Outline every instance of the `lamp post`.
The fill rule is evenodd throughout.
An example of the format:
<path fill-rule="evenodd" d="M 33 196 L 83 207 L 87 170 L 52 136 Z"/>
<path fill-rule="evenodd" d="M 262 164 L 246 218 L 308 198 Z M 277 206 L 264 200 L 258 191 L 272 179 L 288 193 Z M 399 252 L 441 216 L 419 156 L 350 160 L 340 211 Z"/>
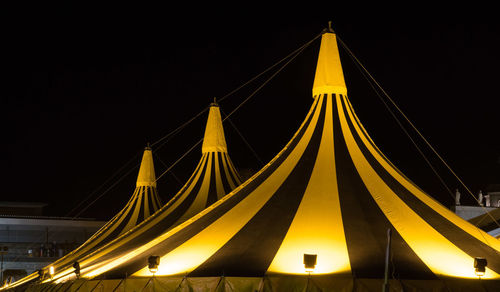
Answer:
<path fill-rule="evenodd" d="M 385 261 L 385 265 L 384 282 L 382 291 L 384 292 L 388 292 L 389 290 L 389 284 L 388 280 L 389 270 L 389 265 L 391 249 L 391 237 L 392 231 L 389 227 L 389 229 L 387 229 L 387 241 L 386 250 Z"/>
<path fill-rule="evenodd" d="M 77 279 L 80 278 L 80 266 L 78 261 L 75 261 L 73 264 L 74 272 L 76 276 Z"/>
<path fill-rule="evenodd" d="M 0 275 L 0 283 L 4 284 L 3 283 L 3 269 L 4 255 L 8 253 L 8 247 L 6 246 L 2 246 L 0 249 L 1 258 Z"/>
<path fill-rule="evenodd" d="M 313 272 L 317 263 L 317 254 L 303 254 L 303 262 L 305 269 L 306 272 L 308 272 L 308 276 L 306 286 L 306 291 L 308 290 L 311 272 Z"/>
<path fill-rule="evenodd" d="M 160 257 L 158 256 L 150 256 L 148 259 L 148 266 L 149 270 L 152 274 L 152 278 L 150 279 L 152 282 L 152 287 L 153 291 L 155 291 L 154 280 L 154 276 L 157 271 L 158 271 L 158 267 L 160 263 Z"/>

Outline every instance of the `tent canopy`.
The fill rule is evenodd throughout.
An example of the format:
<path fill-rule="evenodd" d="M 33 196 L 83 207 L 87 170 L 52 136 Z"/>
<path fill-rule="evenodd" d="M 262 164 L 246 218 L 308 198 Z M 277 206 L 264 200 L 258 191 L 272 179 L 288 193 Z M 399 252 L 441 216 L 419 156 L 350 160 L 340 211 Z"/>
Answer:
<path fill-rule="evenodd" d="M 161 256 L 161 262 L 156 275 L 186 275 L 195 277 L 226 276 L 250 277 L 277 274 L 307 274 L 303 261 L 304 253 L 317 255 L 314 274 L 351 275 L 364 278 L 383 278 L 387 229 L 392 229 L 392 274 L 399 278 L 420 279 L 434 279 L 441 276 L 475 278 L 473 263 L 475 257 L 485 257 L 489 261 L 484 278 L 500 278 L 500 242 L 459 217 L 425 193 L 392 164 L 374 143 L 358 119 L 348 98 L 340 61 L 335 33 L 326 29 L 322 37 L 313 91 L 314 101 L 303 123 L 288 144 L 269 164 L 231 193 L 186 222 L 156 237 L 137 238 L 138 242 L 134 247 L 121 249 L 116 253 L 103 254 L 88 264 L 87 277 L 151 276 L 145 261 L 149 255 Z"/>

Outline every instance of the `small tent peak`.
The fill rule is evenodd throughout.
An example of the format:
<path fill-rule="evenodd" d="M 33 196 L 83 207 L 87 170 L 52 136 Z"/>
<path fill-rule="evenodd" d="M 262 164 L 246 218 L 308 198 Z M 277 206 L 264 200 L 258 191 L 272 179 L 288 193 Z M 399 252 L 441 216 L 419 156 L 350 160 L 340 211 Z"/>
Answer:
<path fill-rule="evenodd" d="M 202 153 L 213 152 L 227 152 L 227 148 L 222 123 L 219 106 L 216 104 L 212 103 L 209 110 L 209 114 L 206 126 L 204 138 L 202 148 Z"/>
<path fill-rule="evenodd" d="M 149 142 L 148 142 L 145 148 L 144 147 L 144 151 L 152 151 L 152 149 Z"/>
<path fill-rule="evenodd" d="M 137 180 L 136 186 L 151 186 L 156 187 L 156 178 L 155 174 L 151 146 L 150 148 L 148 143 L 148 145 L 144 151 L 141 163 Z"/>

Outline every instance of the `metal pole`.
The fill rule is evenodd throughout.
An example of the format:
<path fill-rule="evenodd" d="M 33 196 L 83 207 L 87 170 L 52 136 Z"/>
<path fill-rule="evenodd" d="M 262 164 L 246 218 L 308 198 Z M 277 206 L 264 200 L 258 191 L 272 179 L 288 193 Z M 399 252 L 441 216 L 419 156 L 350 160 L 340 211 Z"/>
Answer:
<path fill-rule="evenodd" d="M 387 229 L 387 243 L 385 259 L 385 271 L 383 288 L 382 292 L 389 292 L 389 285 L 388 281 L 389 271 L 390 249 L 391 243 L 391 228 Z"/>
<path fill-rule="evenodd" d="M 1 279 L 0 277 L 0 284 L 3 285 L 3 265 L 4 255 L 3 251 L 0 251 L 1 255 L 1 260 L 0 275 Z"/>

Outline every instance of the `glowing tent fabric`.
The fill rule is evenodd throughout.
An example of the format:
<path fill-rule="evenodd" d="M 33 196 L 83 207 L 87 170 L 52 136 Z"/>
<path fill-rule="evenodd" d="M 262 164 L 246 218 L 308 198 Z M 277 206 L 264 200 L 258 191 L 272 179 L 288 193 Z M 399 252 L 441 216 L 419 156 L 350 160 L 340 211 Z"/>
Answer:
<path fill-rule="evenodd" d="M 92 254 L 79 260 L 83 272 L 89 269 L 88 263 L 99 262 L 104 257 L 120 254 L 125 249 L 131 249 L 141 245 L 145 242 L 152 239 L 189 219 L 215 202 L 220 199 L 240 184 L 241 180 L 228 154 L 222 124 L 219 107 L 216 103 L 211 103 L 202 148 L 202 156 L 195 170 L 187 182 L 176 195 L 157 212 L 134 229 Z M 54 279 L 74 275 L 71 268 L 57 270 Z"/>
<path fill-rule="evenodd" d="M 235 190 L 191 219 L 173 229 L 154 238 L 149 236 L 137 237 L 135 246 L 124 246 L 85 263 L 88 270 L 84 277 L 122 278 L 127 275 L 134 277 L 151 276 L 144 260 L 150 255 L 160 255 L 161 261 L 156 276 L 185 275 L 192 277 L 216 277 L 221 275 L 239 277 L 261 277 L 265 275 L 297 275 L 306 274 L 303 263 L 303 254 L 317 254 L 317 264 L 313 274 L 350 275 L 360 278 L 383 278 L 386 229 L 392 228 L 393 274 L 402 279 L 435 279 L 439 277 L 475 278 L 473 266 L 474 257 L 485 257 L 489 262 L 483 279 L 500 278 L 500 242 L 462 219 L 426 194 L 400 172 L 376 146 L 359 121 L 347 96 L 335 35 L 327 31 L 322 38 L 314 87 L 314 102 L 304 122 L 286 147 L 265 167 Z"/>
<path fill-rule="evenodd" d="M 80 258 L 104 245 L 139 224 L 159 209 L 162 205 L 156 186 L 156 180 L 153 161 L 152 152 L 151 148 L 146 147 L 143 154 L 136 183 L 136 187 L 132 196 L 124 208 L 83 244 L 66 256 L 55 262 L 53 266 L 61 266 L 68 263 L 72 263 Z"/>
<path fill-rule="evenodd" d="M 84 253 L 72 252 L 73 256 L 54 263 L 55 271 L 54 279 L 61 277 L 74 276 L 74 268 L 70 265 L 62 265 L 78 261 L 83 273 L 85 269 L 86 258 L 92 260 L 101 255 L 120 247 L 132 245 L 136 243 L 135 239 L 153 238 L 187 220 L 220 199 L 241 183 L 241 179 L 228 154 L 219 107 L 216 103 L 211 103 L 202 146 L 202 156 L 195 170 L 187 182 L 172 199 L 159 209 L 159 200 L 155 199 L 155 204 L 143 211 L 137 212 L 137 208 L 132 207 L 134 203 L 142 202 L 139 194 L 156 194 L 156 180 L 152 160 L 151 149 L 146 149 L 137 182 L 137 188 L 129 203 L 118 215 L 103 228 L 109 227 L 128 222 L 142 214 L 149 216 L 153 210 L 158 211 L 132 230 L 129 228 L 120 233 L 112 233 L 106 239 L 107 245 L 97 245 L 103 250 L 94 255 L 89 253 L 97 248 L 90 249 Z M 19 282 L 31 281 L 37 277 L 34 273 Z M 96 233 L 88 242 L 91 242 L 100 233 Z M 43 282 L 51 282 L 47 277 Z"/>
<path fill-rule="evenodd" d="M 331 291 L 371 291 L 380 289 L 379 282 L 371 281 L 383 278 L 387 229 L 392 229 L 391 273 L 397 280 L 391 282 L 394 288 L 399 285 L 415 291 L 429 291 L 429 287 L 437 287 L 435 291 L 455 290 L 443 282 L 446 278 L 461 279 L 476 278 L 473 267 L 474 257 L 485 257 L 489 261 L 483 279 L 500 279 L 500 242 L 459 217 L 426 194 L 397 169 L 377 147 L 358 119 L 348 98 L 340 62 L 335 33 L 326 30 L 322 39 L 313 91 L 314 101 L 303 123 L 287 145 L 261 170 L 233 191 L 185 222 L 161 234 L 155 231 L 161 223 L 153 223 L 155 215 L 141 225 L 148 228 L 125 241 L 118 240 L 83 261 L 82 277 L 91 279 L 94 285 L 103 279 L 125 279 L 145 283 L 148 278 L 163 284 L 179 288 L 197 281 L 204 283 L 197 286 L 215 291 L 227 283 L 235 283 L 236 291 L 322 291 L 317 285 Z M 313 277 L 299 277 L 307 274 L 303 261 L 304 254 L 318 255 Z M 146 260 L 151 254 L 161 257 L 156 277 L 152 278 Z M 456 289 L 468 289 L 469 282 L 459 282 Z M 409 279 L 406 283 L 399 279 Z"/>
<path fill-rule="evenodd" d="M 136 183 L 136 187 L 131 197 L 125 207 L 84 243 L 70 253 L 53 263 L 54 268 L 59 268 L 72 265 L 75 262 L 116 238 L 122 234 L 128 231 L 143 221 L 159 209 L 162 205 L 156 186 L 156 180 L 151 147 L 146 147 L 143 154 Z M 38 274 L 32 274 L 19 281 L 21 282 L 33 280 L 37 278 Z"/>

